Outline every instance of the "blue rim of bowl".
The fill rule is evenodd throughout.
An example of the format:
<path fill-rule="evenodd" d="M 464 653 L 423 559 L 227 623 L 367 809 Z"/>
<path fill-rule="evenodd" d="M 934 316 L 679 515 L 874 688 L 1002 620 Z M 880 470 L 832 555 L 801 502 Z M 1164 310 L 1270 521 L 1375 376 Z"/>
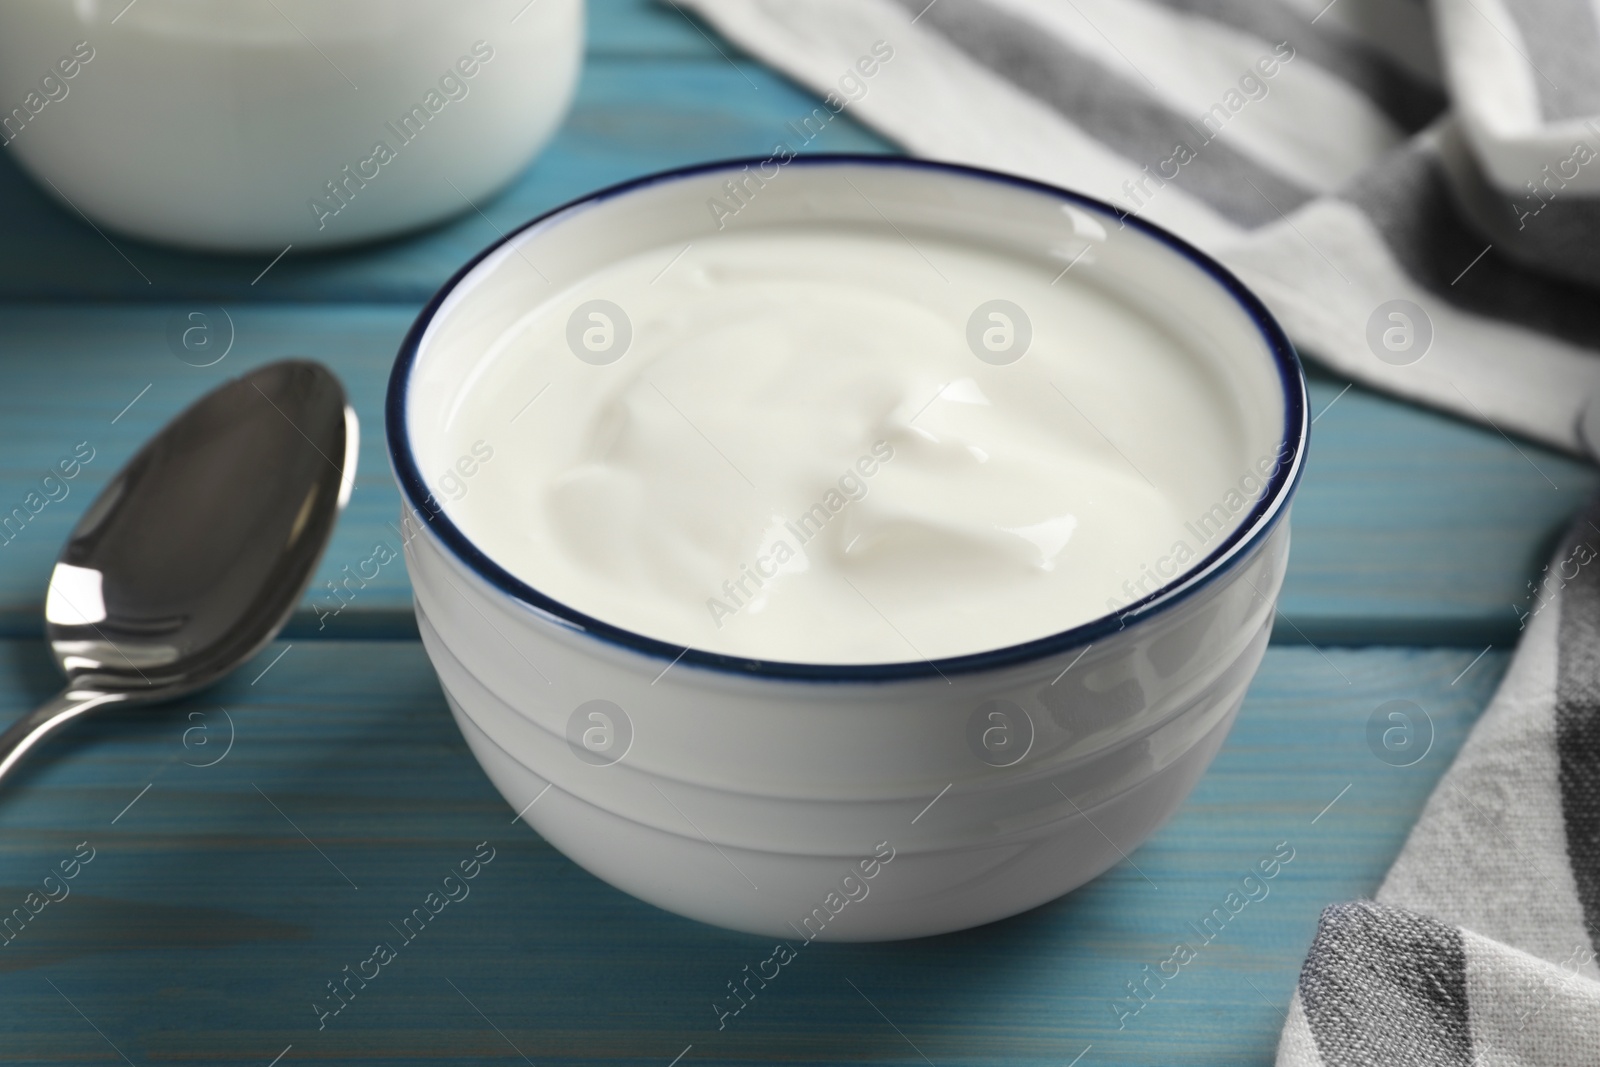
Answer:
<path fill-rule="evenodd" d="M 633 652 L 731 675 L 794 681 L 852 683 L 941 678 L 1003 668 L 1083 648 L 1194 595 L 1241 562 L 1282 520 L 1302 474 L 1310 430 L 1305 380 L 1298 355 L 1288 337 L 1260 299 L 1220 263 L 1176 235 L 1092 197 L 1033 180 L 976 167 L 887 155 L 829 153 L 793 156 L 785 167 L 847 166 L 907 168 L 1008 185 L 1083 207 L 1144 233 L 1179 254 L 1210 277 L 1252 320 L 1265 342 L 1279 375 L 1286 410 L 1277 468 L 1252 510 L 1210 554 L 1153 592 L 1112 613 L 1050 635 L 996 649 L 937 659 L 858 664 L 821 664 L 742 657 L 681 646 L 602 621 L 538 591 L 500 566 L 466 537 L 433 498 L 413 456 L 405 416 L 408 383 L 423 337 L 443 304 L 484 260 L 522 235 L 564 215 L 642 189 L 695 176 L 759 166 L 764 157 L 744 157 L 707 162 L 646 175 L 595 191 L 559 206 L 506 233 L 467 262 L 430 299 L 403 340 L 390 376 L 385 407 L 387 446 L 394 474 L 409 505 L 426 519 L 426 525 L 470 571 L 506 595 L 585 634 Z"/>

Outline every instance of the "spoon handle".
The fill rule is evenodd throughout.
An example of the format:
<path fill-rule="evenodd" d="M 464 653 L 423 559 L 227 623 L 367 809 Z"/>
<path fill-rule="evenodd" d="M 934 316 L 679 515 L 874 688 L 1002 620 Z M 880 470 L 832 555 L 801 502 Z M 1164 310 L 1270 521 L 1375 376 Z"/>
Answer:
<path fill-rule="evenodd" d="M 126 694 L 81 690 L 74 690 L 69 688 L 46 701 L 33 711 L 19 719 L 0 736 L 0 779 L 4 779 L 30 749 L 59 726 L 84 713 L 106 704 L 126 700 Z"/>

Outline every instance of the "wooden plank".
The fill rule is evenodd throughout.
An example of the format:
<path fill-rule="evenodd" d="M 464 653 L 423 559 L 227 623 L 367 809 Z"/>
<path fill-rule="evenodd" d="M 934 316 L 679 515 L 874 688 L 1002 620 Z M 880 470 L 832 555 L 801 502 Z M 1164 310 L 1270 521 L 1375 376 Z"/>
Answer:
<path fill-rule="evenodd" d="M 292 1044 L 286 1063 L 509 1062 L 666 1064 L 692 1044 L 681 1063 L 923 1063 L 1066 1064 L 1092 1045 L 1081 1064 L 1269 1063 L 1300 961 L 1323 906 L 1371 893 L 1504 668 L 1506 655 L 1493 651 L 1465 673 L 1472 651 L 1271 649 L 1228 743 L 1186 807 L 1128 862 L 1072 895 L 1012 920 L 962 934 L 891 945 L 811 946 L 720 1033 L 710 1003 L 773 949 L 767 941 L 712 929 L 659 912 L 590 878 L 519 823 L 483 777 L 450 721 L 425 658 L 415 643 L 298 642 L 252 685 L 285 646 L 273 648 L 214 691 L 181 705 L 86 721 L 39 753 L 0 803 L 0 907 L 13 907 L 82 841 L 96 851 L 63 900 L 46 906 L 0 954 L 0 1032 L 9 1062 L 65 1064 L 130 1062 L 266 1063 Z M 496 850 L 464 901 L 451 905 L 321 1032 L 310 1004 L 378 941 L 483 840 Z M 1120 1031 L 1112 1005 L 1238 883 L 1245 870 L 1284 841 L 1295 851 L 1266 898 L 1250 904 Z M 1436 737 L 1426 757 L 1410 768 L 1389 767 L 1367 749 L 1366 720 L 1382 701 L 1412 699 L 1428 714 Z M 0 652 L 0 715 L 15 715 L 51 689 L 54 674 L 37 644 L 8 642 Z"/>
<path fill-rule="evenodd" d="M 1342 396 L 1314 424 L 1310 460 L 1294 510 L 1291 564 L 1273 640 L 1343 643 L 1514 644 L 1520 631 L 1520 616 L 1533 605 L 1528 583 L 1537 576 L 1573 515 L 1600 485 L 1594 466 L 1525 442 L 1513 443 L 1498 432 L 1357 387 Z M 1313 367 L 1310 375 L 1313 412 L 1321 412 L 1348 384 Z"/>
<path fill-rule="evenodd" d="M 588 25 L 586 54 L 589 59 L 640 58 L 722 62 L 722 56 L 739 56 L 738 49 L 707 25 L 666 0 L 587 0 Z"/>
<path fill-rule="evenodd" d="M 292 636 L 403 636 L 414 634 L 408 583 L 398 562 L 387 566 L 343 608 L 325 586 L 371 557 L 376 544 L 399 545 L 391 527 L 399 508 L 383 448 L 381 408 L 389 367 L 416 309 L 403 306 L 229 306 L 236 337 L 233 351 L 218 365 L 198 370 L 177 360 L 166 345 L 167 321 L 196 305 L 26 306 L 0 306 L 0 516 L 21 505 L 46 468 L 82 441 L 95 448 L 95 458 L 61 502 L 48 504 L 11 541 L 0 540 L 0 636 L 36 635 L 48 571 L 61 542 L 93 494 L 136 447 L 185 404 L 226 377 L 273 358 L 297 354 L 325 361 L 344 378 L 364 426 L 362 457 L 356 491 L 311 593 L 288 633 Z M 1312 456 L 1293 516 L 1294 544 L 1276 639 L 1322 643 L 1510 644 L 1517 636 L 1517 612 L 1553 538 L 1597 482 L 1591 467 L 1529 445 L 1513 446 L 1493 432 L 1383 397 L 1316 374 L 1312 384 L 1314 411 L 1337 399 L 1315 425 Z"/>
<path fill-rule="evenodd" d="M 303 256 L 292 251 L 263 274 L 272 256 L 203 256 L 159 247 L 114 234 L 102 237 L 75 213 L 46 196 L 7 156 L 0 157 L 0 232 L 6 233 L 6 249 L 0 256 L 0 299 L 283 301 L 423 301 L 476 252 L 505 231 L 564 202 L 598 188 L 647 173 L 715 158 L 769 154 L 777 140 L 797 141 L 783 126 L 811 113 L 815 100 L 758 64 L 618 58 L 593 60 L 585 70 L 574 109 L 552 144 L 504 193 L 447 223 L 414 235 L 342 252 Z M 808 151 L 890 151 L 889 145 L 844 114 L 806 147 Z"/>

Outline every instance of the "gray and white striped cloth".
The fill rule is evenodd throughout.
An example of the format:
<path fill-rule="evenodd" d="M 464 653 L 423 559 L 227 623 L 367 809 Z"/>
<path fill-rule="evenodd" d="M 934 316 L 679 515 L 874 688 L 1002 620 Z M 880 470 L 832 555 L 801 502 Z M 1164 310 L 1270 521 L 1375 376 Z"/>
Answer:
<path fill-rule="evenodd" d="M 1436 790 L 1373 901 L 1327 908 L 1304 965 L 1278 1050 L 1283 1067 L 1351 1067 L 1382 1064 L 1574 1066 L 1600 1064 L 1600 735 L 1600 508 L 1598 502 L 1576 521 L 1547 570 L 1515 659 L 1492 703 Z"/>
<path fill-rule="evenodd" d="M 667 0 L 698 12 L 729 38 L 918 155 L 1010 171 L 1086 192 L 1174 230 L 1222 259 L 1262 295 L 1306 354 L 1368 384 L 1576 452 L 1576 422 L 1600 380 L 1600 0 L 1433 0 L 1247 0 Z M 1496 697 L 1435 793 L 1375 899 L 1328 908 L 1304 965 L 1277 1056 L 1285 1067 L 1397 1064 L 1566 1066 L 1600 1061 L 1600 505 L 1579 519 L 1549 568 L 1515 660 Z M 1421 307 L 1432 343 L 1398 354 L 1373 340 L 1394 300 Z M 824 123 L 799 120 L 774 134 L 793 151 L 807 151 Z M 891 61 L 857 66 L 879 40 L 893 48 Z"/>
<path fill-rule="evenodd" d="M 1373 386 L 1577 452 L 1576 418 L 1600 384 L 1600 11 L 1595 0 L 1435 0 L 1431 11 L 1416 0 L 667 0 L 697 12 L 754 55 L 823 95 L 916 155 L 1004 170 L 1082 191 L 1167 227 L 1222 259 L 1264 298 L 1305 353 Z M 1403 299 L 1427 315 L 1403 352 L 1378 352 L 1388 308 Z M 774 136 L 797 152 L 826 148 L 798 117 Z M 893 58 L 868 79 L 854 72 L 878 40 L 893 48 Z"/>

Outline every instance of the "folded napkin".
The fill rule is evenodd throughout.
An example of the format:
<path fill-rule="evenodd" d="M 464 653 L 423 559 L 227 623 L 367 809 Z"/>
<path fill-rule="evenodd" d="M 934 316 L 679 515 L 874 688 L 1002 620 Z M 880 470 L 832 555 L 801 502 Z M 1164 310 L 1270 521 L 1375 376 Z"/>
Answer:
<path fill-rule="evenodd" d="M 1518 652 L 1494 699 L 1436 790 L 1374 901 L 1327 908 L 1301 974 L 1277 1058 L 1282 1067 L 1396 1064 L 1571 1065 L 1600 1063 L 1600 800 L 1600 507 L 1599 503 L 1578 519 L 1548 568 Z"/>
<path fill-rule="evenodd" d="M 1600 25 L 1594 0 L 1436 0 L 1431 10 L 1416 0 L 671 0 L 699 13 L 731 39 L 917 155 L 1013 172 L 1083 191 L 1173 230 L 1224 261 L 1262 295 L 1304 352 L 1365 383 L 1576 452 L 1575 420 L 1600 383 L 1600 74 Z M 796 151 L 825 150 L 826 111 L 809 125 L 801 115 L 773 136 Z M 893 56 L 864 78 L 856 66 L 887 48 Z"/>
<path fill-rule="evenodd" d="M 1600 385 L 1600 10 L 1595 0 L 1434 0 L 1431 11 L 1419 0 L 667 0 L 696 11 L 742 47 L 826 97 L 825 109 L 773 133 L 793 151 L 817 150 L 831 113 L 847 111 L 917 155 L 1005 170 L 1081 190 L 1173 230 L 1222 259 L 1264 297 L 1304 352 L 1365 383 L 1576 452 L 1576 420 Z M 1515 660 L 1494 700 L 1435 793 L 1375 900 L 1328 908 L 1304 965 L 1278 1052 L 1284 1067 L 1397 1064 L 1568 1065 L 1600 1063 L 1600 504 L 1579 519 L 1545 574 Z"/>

